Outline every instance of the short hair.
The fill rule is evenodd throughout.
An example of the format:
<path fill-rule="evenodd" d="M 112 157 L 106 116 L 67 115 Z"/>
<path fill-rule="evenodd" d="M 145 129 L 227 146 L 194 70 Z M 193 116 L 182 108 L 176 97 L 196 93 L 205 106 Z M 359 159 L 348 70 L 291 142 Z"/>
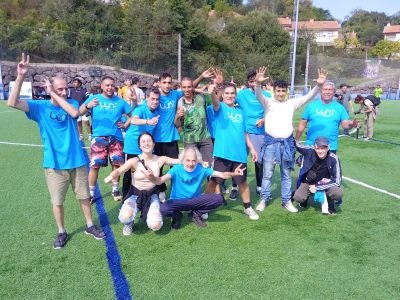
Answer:
<path fill-rule="evenodd" d="M 287 89 L 288 87 L 288 83 L 286 81 L 282 80 L 276 80 L 273 84 L 273 89 L 278 88 L 276 87 L 281 88 Z"/>
<path fill-rule="evenodd" d="M 230 87 L 233 87 L 235 91 L 236 94 L 237 92 L 236 85 L 232 83 L 225 83 L 223 86 L 223 91 L 226 91 L 224 90 Z"/>
<path fill-rule="evenodd" d="M 112 77 L 108 75 L 107 75 L 103 77 L 102 76 L 101 82 L 105 81 L 106 80 L 110 80 L 114 81 L 116 80 Z"/>
<path fill-rule="evenodd" d="M 183 162 L 186 152 L 190 150 L 194 151 L 196 153 L 197 161 L 198 163 L 202 162 L 202 155 L 198 149 L 197 147 L 189 145 L 190 146 L 186 146 L 180 154 L 179 157 L 179 159 Z"/>
<path fill-rule="evenodd" d="M 57 75 L 55 76 L 50 78 L 50 83 L 53 85 L 56 80 L 68 82 L 67 81 L 62 75 Z"/>
<path fill-rule="evenodd" d="M 152 87 L 147 90 L 147 95 L 150 95 L 148 94 L 153 93 L 157 95 L 160 95 L 160 91 L 159 89 L 155 87 Z"/>
<path fill-rule="evenodd" d="M 132 84 L 134 84 L 134 85 L 138 83 L 139 82 L 139 78 L 135 76 L 135 78 L 134 76 L 131 80 Z"/>
<path fill-rule="evenodd" d="M 190 77 L 186 76 L 182 78 L 181 81 L 181 82 L 185 81 L 189 81 L 193 82 L 193 81 Z"/>
<path fill-rule="evenodd" d="M 364 101 L 365 98 L 361 95 L 358 94 L 355 98 L 354 101 L 357 105 L 358 104 L 363 101 Z"/>
<path fill-rule="evenodd" d="M 80 83 L 82 86 L 82 80 L 79 78 L 75 78 L 74 77 L 73 82 L 76 81 Z"/>
<path fill-rule="evenodd" d="M 159 77 L 159 81 L 160 81 L 169 77 L 169 78 L 173 79 L 172 78 L 171 74 L 170 74 L 166 72 L 162 73 Z"/>
<path fill-rule="evenodd" d="M 139 136 L 138 141 L 138 145 L 140 149 L 140 141 L 142 137 L 142 136 L 146 135 L 150 136 L 154 144 L 155 142 L 155 140 L 152 134 L 146 131 L 142 132 Z"/>
<path fill-rule="evenodd" d="M 334 90 L 336 90 L 335 85 L 335 83 L 333 81 L 329 80 L 328 80 L 322 85 L 324 86 L 328 85 L 326 86 L 332 86 Z"/>
<path fill-rule="evenodd" d="M 247 75 L 247 81 L 253 78 L 255 78 L 256 74 L 257 74 L 256 70 L 253 69 L 249 71 Z"/>

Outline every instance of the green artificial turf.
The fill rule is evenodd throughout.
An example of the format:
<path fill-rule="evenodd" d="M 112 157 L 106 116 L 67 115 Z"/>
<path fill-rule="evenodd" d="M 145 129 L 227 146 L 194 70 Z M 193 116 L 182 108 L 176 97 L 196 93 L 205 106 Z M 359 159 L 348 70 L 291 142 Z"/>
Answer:
<path fill-rule="evenodd" d="M 133 296 L 138 299 L 300 299 L 394 299 L 400 296 L 400 243 L 398 236 L 400 203 L 398 199 L 344 180 L 344 203 L 336 216 L 322 216 L 318 207 L 311 207 L 297 214 L 291 214 L 280 207 L 279 171 L 277 167 L 273 187 L 274 202 L 260 215 L 260 221 L 251 221 L 243 214 L 241 201 L 231 202 L 210 215 L 207 228 L 199 229 L 184 216 L 183 229 L 176 231 L 169 230 L 170 220 L 166 219 L 160 232 L 150 232 L 141 220 L 134 226 L 134 234 L 128 237 L 122 236 L 122 226 L 117 219 L 119 204 L 112 200 L 109 186 L 101 182 L 110 170 L 101 170 L 99 178 L 105 206 L 121 258 L 121 263 Z M 113 299 L 115 295 L 105 254 L 105 244 L 83 234 L 84 222 L 78 204 L 70 192 L 66 203 L 66 227 L 72 236 L 65 249 L 57 252 L 51 248 L 56 231 L 42 168 L 42 148 L 0 144 L 1 198 L 0 221 L 0 299 Z M 399 194 L 399 146 L 374 141 L 366 142 L 343 136 L 338 153 L 342 162 L 344 176 Z M 0 101 L 0 142 L 41 144 L 37 127 L 20 112 L 13 112 Z M 400 143 L 399 130 L 400 101 L 381 103 L 381 113 L 376 123 L 375 138 Z M 257 204 L 253 166 L 249 164 L 249 179 L 252 189 L 252 202 Z M 295 180 L 297 169 L 292 175 Z M 99 223 L 95 212 L 95 222 Z"/>

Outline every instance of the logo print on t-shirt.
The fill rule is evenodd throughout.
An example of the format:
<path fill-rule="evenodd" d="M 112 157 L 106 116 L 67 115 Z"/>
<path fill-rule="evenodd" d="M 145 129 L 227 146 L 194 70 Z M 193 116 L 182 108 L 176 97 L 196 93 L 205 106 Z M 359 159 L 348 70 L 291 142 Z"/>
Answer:
<path fill-rule="evenodd" d="M 236 114 L 228 112 L 227 111 L 227 115 L 229 119 L 233 122 L 237 123 L 241 123 L 242 121 L 242 115 L 237 113 Z"/>
<path fill-rule="evenodd" d="M 107 110 L 113 110 L 117 109 L 117 105 L 118 107 L 117 103 L 113 103 L 99 102 L 99 106 L 102 108 L 106 109 Z"/>
<path fill-rule="evenodd" d="M 183 179 L 181 180 L 183 184 L 191 185 L 195 183 L 199 180 L 199 175 L 196 175 L 195 177 L 188 179 L 181 178 Z"/>
<path fill-rule="evenodd" d="M 55 111 L 51 111 L 50 113 L 50 117 L 51 119 L 56 121 L 61 122 L 65 121 L 67 117 L 67 113 L 65 112 L 60 112 L 62 111 L 57 112 Z"/>
<path fill-rule="evenodd" d="M 317 107 L 316 112 L 316 114 L 319 116 L 326 117 L 330 117 L 334 116 L 335 112 L 335 110 L 333 109 L 318 109 Z"/>
<path fill-rule="evenodd" d="M 172 101 L 169 102 L 164 104 L 164 105 L 160 103 L 159 106 L 161 109 L 165 110 L 172 109 L 174 106 L 174 102 Z"/>

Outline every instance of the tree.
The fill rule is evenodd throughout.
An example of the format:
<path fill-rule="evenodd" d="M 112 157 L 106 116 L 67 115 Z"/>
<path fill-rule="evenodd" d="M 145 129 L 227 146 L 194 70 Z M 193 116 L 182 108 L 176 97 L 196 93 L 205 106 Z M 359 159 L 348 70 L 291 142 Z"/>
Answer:
<path fill-rule="evenodd" d="M 376 56 L 382 58 L 390 59 L 393 55 L 398 54 L 400 54 L 400 42 L 397 42 L 385 40 L 380 40 L 371 50 L 371 55 Z"/>

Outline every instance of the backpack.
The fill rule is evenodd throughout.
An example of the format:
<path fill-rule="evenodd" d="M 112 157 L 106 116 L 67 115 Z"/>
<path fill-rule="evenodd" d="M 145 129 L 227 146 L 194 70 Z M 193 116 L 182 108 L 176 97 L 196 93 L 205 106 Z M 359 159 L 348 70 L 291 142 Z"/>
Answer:
<path fill-rule="evenodd" d="M 364 98 L 370 100 L 373 104 L 374 108 L 375 107 L 379 106 L 381 102 L 380 98 L 378 98 L 372 95 L 370 95 Z"/>

